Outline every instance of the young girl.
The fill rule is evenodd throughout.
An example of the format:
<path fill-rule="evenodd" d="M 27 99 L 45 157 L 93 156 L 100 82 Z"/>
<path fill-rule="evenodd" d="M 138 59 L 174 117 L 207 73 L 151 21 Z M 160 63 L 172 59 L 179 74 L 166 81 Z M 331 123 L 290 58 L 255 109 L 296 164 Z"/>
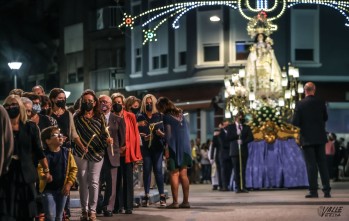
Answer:
<path fill-rule="evenodd" d="M 46 183 L 44 179 L 41 179 L 47 171 L 45 171 L 39 164 L 38 169 L 38 173 L 40 178 L 39 191 L 42 192 L 44 209 L 45 213 L 46 220 L 51 221 L 62 220 L 63 212 L 66 201 L 71 187 L 74 183 L 76 179 L 76 175 L 78 170 L 74 158 L 71 153 L 69 149 L 61 146 L 64 141 L 64 136 L 60 133 L 60 129 L 54 125 L 43 130 L 41 134 L 41 138 L 45 148 L 44 152 L 48 160 L 49 170 L 53 178 L 51 183 Z"/>

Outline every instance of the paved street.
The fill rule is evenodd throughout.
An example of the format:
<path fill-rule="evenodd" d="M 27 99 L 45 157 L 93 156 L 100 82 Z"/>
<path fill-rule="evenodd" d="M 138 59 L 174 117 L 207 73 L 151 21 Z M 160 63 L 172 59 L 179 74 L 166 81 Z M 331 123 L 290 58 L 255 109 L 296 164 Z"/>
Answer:
<path fill-rule="evenodd" d="M 116 214 L 112 217 L 104 217 L 99 214 L 98 219 L 103 221 L 112 220 L 121 220 L 125 221 L 130 220 L 146 220 L 157 221 L 178 220 L 193 221 L 210 220 L 229 221 L 233 220 L 237 221 L 252 220 L 285 221 L 334 220 L 349 220 L 349 179 L 348 181 L 332 183 L 332 199 L 323 198 L 323 194 L 319 194 L 320 198 L 316 199 L 305 199 L 304 195 L 308 192 L 304 189 L 280 190 L 265 190 L 251 191 L 248 193 L 220 192 L 211 190 L 211 185 L 198 184 L 190 186 L 190 201 L 192 208 L 188 209 L 169 209 L 159 208 L 158 203 L 147 208 L 135 208 L 133 215 Z M 73 208 L 72 220 L 77 220 L 80 212 L 80 208 Z M 78 192 L 72 192 L 72 198 L 78 198 Z M 135 195 L 140 194 L 141 190 L 136 190 Z M 166 185 L 166 189 L 170 192 L 170 187 Z M 171 196 L 167 202 L 171 204 Z"/>

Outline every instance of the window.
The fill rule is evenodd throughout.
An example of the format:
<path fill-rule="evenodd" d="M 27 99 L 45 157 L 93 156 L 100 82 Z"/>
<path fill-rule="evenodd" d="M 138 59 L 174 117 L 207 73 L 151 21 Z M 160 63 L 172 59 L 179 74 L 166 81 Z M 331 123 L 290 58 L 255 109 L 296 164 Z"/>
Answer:
<path fill-rule="evenodd" d="M 153 69 L 158 69 L 160 67 L 159 62 L 159 58 L 160 57 L 157 56 L 153 57 Z"/>
<path fill-rule="evenodd" d="M 64 53 L 67 54 L 72 53 L 79 52 L 84 50 L 83 39 L 83 24 L 81 23 L 80 23 L 73 25 L 64 27 Z"/>
<path fill-rule="evenodd" d="M 235 45 L 236 59 L 237 60 L 247 60 L 248 56 L 250 52 L 250 48 L 253 43 L 253 42 L 240 41 L 236 41 Z"/>
<path fill-rule="evenodd" d="M 179 65 L 181 66 L 182 65 L 186 65 L 187 64 L 186 59 L 186 52 L 184 51 L 185 52 L 180 52 L 179 55 Z"/>
<path fill-rule="evenodd" d="M 204 45 L 204 62 L 218 61 L 220 60 L 219 53 L 219 46 L 217 45 Z"/>
<path fill-rule="evenodd" d="M 141 48 L 137 48 L 135 51 L 136 58 L 135 59 L 135 72 L 140 72 L 142 69 L 142 61 L 141 52 Z"/>
<path fill-rule="evenodd" d="M 168 58 L 167 60 L 167 54 L 163 54 L 159 57 L 161 57 L 161 68 L 166 68 L 168 66 L 167 62 Z"/>
<path fill-rule="evenodd" d="M 163 54 L 159 56 L 154 56 L 152 59 L 152 69 L 155 70 L 153 69 L 167 68 L 168 64 L 167 54 Z"/>
<path fill-rule="evenodd" d="M 299 67 L 321 67 L 320 56 L 320 29 L 319 6 L 315 7 L 310 7 L 305 9 L 301 8 L 291 8 L 291 29 L 290 33 L 291 37 L 291 62 L 295 65 Z"/>
<path fill-rule="evenodd" d="M 136 59 L 136 63 L 135 70 L 136 72 L 140 72 L 142 70 L 141 65 L 142 65 L 142 61 L 140 57 L 139 57 L 137 58 Z"/>
<path fill-rule="evenodd" d="M 313 56 L 314 50 L 312 49 L 295 49 L 295 60 L 298 61 L 313 61 L 314 59 L 314 54 Z"/>

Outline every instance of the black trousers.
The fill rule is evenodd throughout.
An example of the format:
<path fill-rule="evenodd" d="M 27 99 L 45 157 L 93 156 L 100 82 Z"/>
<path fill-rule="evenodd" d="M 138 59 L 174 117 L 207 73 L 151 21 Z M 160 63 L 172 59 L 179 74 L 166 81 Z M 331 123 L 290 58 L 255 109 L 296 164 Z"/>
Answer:
<path fill-rule="evenodd" d="M 220 156 L 220 172 L 222 184 L 222 188 L 224 189 L 228 189 L 230 182 L 230 180 L 232 172 L 233 167 L 232 162 L 230 158 L 228 153 L 225 155 L 224 156 L 222 152 Z"/>
<path fill-rule="evenodd" d="M 318 171 L 320 174 L 321 180 L 323 188 L 323 192 L 328 193 L 330 192 L 331 188 L 330 186 L 329 175 L 326 162 L 325 145 L 326 144 L 320 144 L 316 145 L 313 145 L 303 146 L 303 151 L 306 164 L 307 168 L 309 185 L 309 190 L 311 194 L 317 193 L 318 187 Z"/>
<path fill-rule="evenodd" d="M 126 210 L 132 210 L 133 208 L 133 199 L 134 195 L 133 180 L 133 163 L 125 163 L 125 157 L 120 157 L 120 166 L 117 173 L 117 188 L 117 193 L 115 203 L 114 210 L 119 210 L 124 208 Z"/>
<path fill-rule="evenodd" d="M 236 187 L 237 190 L 241 190 L 246 188 L 245 178 L 245 174 L 247 162 L 247 155 L 242 155 L 242 181 L 243 186 L 241 186 L 241 183 L 240 178 L 241 180 L 240 173 L 240 161 L 239 156 L 233 156 L 232 159 L 233 166 L 234 172 L 234 180 Z"/>

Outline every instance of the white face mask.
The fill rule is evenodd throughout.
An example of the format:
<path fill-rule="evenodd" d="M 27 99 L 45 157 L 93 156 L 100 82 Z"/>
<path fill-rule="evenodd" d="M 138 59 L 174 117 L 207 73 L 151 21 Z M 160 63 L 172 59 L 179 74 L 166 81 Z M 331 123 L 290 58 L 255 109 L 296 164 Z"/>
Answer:
<path fill-rule="evenodd" d="M 41 111 L 41 106 L 38 104 L 34 104 L 32 108 L 32 111 L 36 114 L 40 113 Z"/>
<path fill-rule="evenodd" d="M 101 104 L 100 107 L 102 111 L 104 111 L 108 110 L 108 108 L 106 104 Z"/>

